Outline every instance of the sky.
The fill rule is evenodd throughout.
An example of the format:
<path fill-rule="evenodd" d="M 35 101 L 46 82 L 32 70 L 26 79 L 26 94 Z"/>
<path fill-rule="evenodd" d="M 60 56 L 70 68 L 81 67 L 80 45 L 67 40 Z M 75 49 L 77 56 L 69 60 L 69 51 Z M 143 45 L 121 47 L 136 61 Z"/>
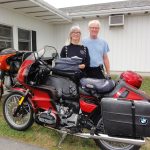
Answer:
<path fill-rule="evenodd" d="M 122 0 L 43 0 L 47 2 L 48 2 L 48 3 L 56 8 L 70 7 L 73 6 L 87 5 L 91 4 L 104 3 L 118 1 L 124 1 Z"/>

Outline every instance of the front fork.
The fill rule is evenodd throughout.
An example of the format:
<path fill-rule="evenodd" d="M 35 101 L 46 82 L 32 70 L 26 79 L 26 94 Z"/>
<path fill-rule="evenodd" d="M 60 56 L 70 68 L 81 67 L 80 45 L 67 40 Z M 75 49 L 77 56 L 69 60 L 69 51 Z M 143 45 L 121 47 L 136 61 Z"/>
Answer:
<path fill-rule="evenodd" d="M 16 117 L 17 113 L 19 112 L 21 107 L 27 96 L 29 92 L 29 89 L 27 89 L 24 95 L 19 99 L 18 106 L 14 112 L 13 116 Z"/>
<path fill-rule="evenodd" d="M 1 70 L 0 71 L 0 98 L 4 92 L 4 78 L 5 72 Z"/>

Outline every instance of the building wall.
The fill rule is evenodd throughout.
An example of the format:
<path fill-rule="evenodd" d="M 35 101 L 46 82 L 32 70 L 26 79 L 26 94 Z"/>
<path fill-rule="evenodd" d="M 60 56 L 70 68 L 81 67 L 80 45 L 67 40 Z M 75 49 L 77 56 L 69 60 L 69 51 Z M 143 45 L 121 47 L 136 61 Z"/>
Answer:
<path fill-rule="evenodd" d="M 109 28 L 108 21 L 108 17 L 100 18 L 99 19 L 101 22 L 101 31 L 100 36 L 105 39 L 106 39 L 109 44 L 110 50 L 109 54 L 111 66 L 111 71 L 117 71 L 132 70 L 142 72 L 150 72 L 150 58 L 149 60 L 150 52 L 150 32 L 149 28 L 150 22 L 150 14 L 144 14 L 142 15 L 125 15 L 125 25 L 122 27 L 117 27 Z M 13 27 L 14 48 L 18 50 L 18 37 L 17 28 L 21 28 L 29 30 L 35 30 L 37 33 L 37 50 L 41 49 L 45 45 L 51 45 L 56 47 L 59 53 L 64 45 L 67 39 L 69 30 L 73 23 L 80 25 L 82 32 L 82 38 L 88 36 L 88 30 L 87 26 L 89 19 L 84 19 L 76 20 L 71 24 L 51 25 L 42 22 L 38 20 L 21 15 L 4 8 L 0 8 L 0 24 L 8 25 Z M 93 17 L 89 20 L 94 19 Z"/>
<path fill-rule="evenodd" d="M 117 71 L 132 70 L 140 72 L 149 72 L 150 74 L 150 58 L 149 60 L 150 54 L 150 32 L 149 28 L 150 24 L 150 15 L 148 14 L 140 14 L 138 15 L 126 15 L 125 18 L 125 23 L 123 27 L 116 27 L 110 28 L 108 22 L 108 17 L 102 18 L 99 19 L 101 23 L 101 32 L 99 36 L 100 36 L 106 40 L 109 44 L 110 50 L 109 54 L 111 66 L 111 70 L 113 71 Z M 55 44 L 58 50 L 60 51 L 65 42 L 66 38 L 67 38 L 69 27 L 70 29 L 71 24 L 67 25 L 58 25 L 54 27 L 55 35 Z M 79 20 L 73 21 L 73 24 L 79 24 L 82 30 L 82 36 L 83 38 L 87 36 L 88 36 L 88 30 L 87 26 L 89 19 L 81 19 L 83 20 Z"/>
<path fill-rule="evenodd" d="M 0 6 L 0 24 L 11 26 L 13 27 L 13 32 L 14 48 L 18 50 L 18 28 L 20 28 L 28 30 L 32 30 L 36 31 L 37 37 L 37 49 L 39 49 L 43 48 L 44 45 L 53 45 L 54 42 L 53 37 L 53 27 L 48 24 L 44 23 L 43 24 L 40 20 L 36 20 L 32 18 L 30 18 L 20 14 L 16 14 L 16 13 L 11 11 L 7 9 L 1 8 Z"/>

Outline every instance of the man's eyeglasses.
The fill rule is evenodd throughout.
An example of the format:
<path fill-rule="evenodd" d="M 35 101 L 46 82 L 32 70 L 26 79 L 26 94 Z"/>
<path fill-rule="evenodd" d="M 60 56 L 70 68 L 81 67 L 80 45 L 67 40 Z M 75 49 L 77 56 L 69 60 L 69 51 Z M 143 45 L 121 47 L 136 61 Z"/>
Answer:
<path fill-rule="evenodd" d="M 93 29 L 98 30 L 100 28 L 98 27 L 90 27 L 90 29 Z"/>

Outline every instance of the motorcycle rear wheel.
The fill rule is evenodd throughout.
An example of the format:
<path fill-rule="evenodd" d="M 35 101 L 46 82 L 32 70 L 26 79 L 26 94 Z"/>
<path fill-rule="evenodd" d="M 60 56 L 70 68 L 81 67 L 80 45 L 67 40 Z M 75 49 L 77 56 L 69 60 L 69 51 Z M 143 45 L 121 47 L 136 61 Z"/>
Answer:
<path fill-rule="evenodd" d="M 117 142 L 113 142 L 102 140 L 96 140 L 98 139 L 94 140 L 96 144 L 100 149 L 101 150 L 139 150 L 140 148 L 140 146 L 138 146 L 122 143 Z M 100 121 L 98 123 L 99 128 L 101 129 L 101 133 L 105 133 L 105 131 L 103 125 L 102 119 L 100 119 Z"/>
<path fill-rule="evenodd" d="M 95 142 L 100 149 L 101 150 L 138 150 L 141 148 L 138 146 L 132 145 L 121 143 L 114 142 L 110 142 L 102 140 L 95 140 Z"/>
<path fill-rule="evenodd" d="M 33 109 L 32 109 L 30 104 L 28 100 L 23 102 L 23 104 L 22 104 L 20 109 L 16 116 L 14 118 L 13 114 L 16 109 L 18 105 L 18 103 L 20 99 L 23 95 L 23 93 L 19 92 L 13 92 L 9 94 L 5 99 L 3 105 L 3 114 L 6 121 L 10 127 L 14 129 L 19 131 L 23 131 L 27 129 L 31 126 L 32 126 L 33 122 L 34 122 L 33 115 Z"/>

